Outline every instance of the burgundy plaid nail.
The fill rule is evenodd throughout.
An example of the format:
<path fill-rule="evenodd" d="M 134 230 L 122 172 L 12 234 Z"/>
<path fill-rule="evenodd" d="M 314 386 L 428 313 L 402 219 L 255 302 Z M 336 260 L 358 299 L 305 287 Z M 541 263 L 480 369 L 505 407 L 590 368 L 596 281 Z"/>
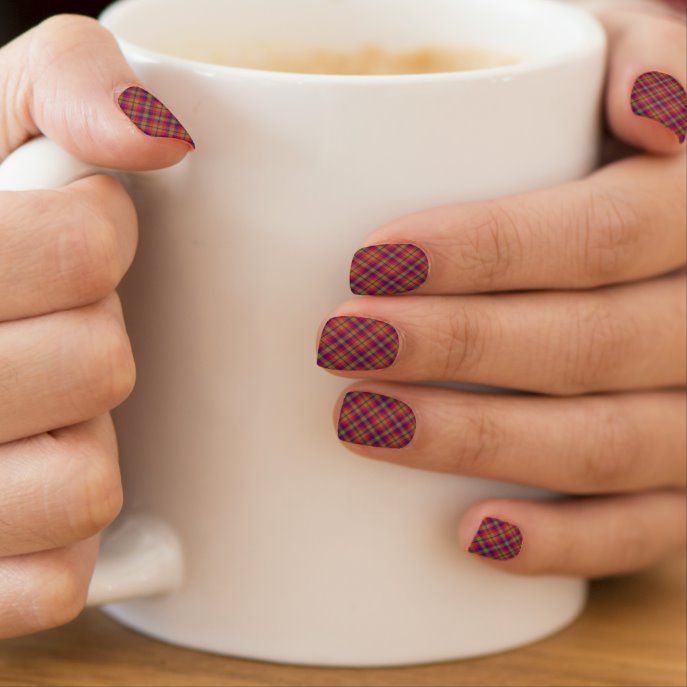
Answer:
<path fill-rule="evenodd" d="M 506 560 L 516 557 L 520 552 L 523 540 L 522 533 L 516 525 L 493 517 L 484 517 L 468 549 L 470 553 L 493 559 Z"/>
<path fill-rule="evenodd" d="M 402 448 L 409 444 L 415 434 L 416 422 L 414 413 L 408 405 L 399 400 L 379 394 L 364 392 L 348 392 L 343 401 L 338 424 L 338 438 L 345 442 L 375 447 Z"/>
<path fill-rule="evenodd" d="M 395 360 L 399 347 L 399 338 L 396 329 L 390 324 L 373 319 L 345 316 L 330 319 L 324 326 L 319 343 L 317 363 L 320 367 L 337 370 L 376 370 L 389 367 Z"/>
<path fill-rule="evenodd" d="M 163 103 L 141 87 L 133 86 L 128 88 L 119 96 L 118 101 L 120 108 L 139 129 L 149 136 L 171 138 L 183 141 L 195 148 L 194 141 L 182 125 Z"/>
<path fill-rule="evenodd" d="M 426 281 L 428 273 L 428 259 L 423 250 L 413 244 L 384 244 L 362 248 L 357 251 L 352 262 L 350 274 L 350 287 L 354 294 L 384 295 L 405 293 L 416 289 Z"/>
<path fill-rule="evenodd" d="M 668 74 L 654 71 L 642 74 L 635 82 L 631 97 L 632 110 L 636 115 L 656 120 L 673 131 L 677 135 L 680 142 L 684 142 L 687 129 L 687 92 L 677 80 Z"/>

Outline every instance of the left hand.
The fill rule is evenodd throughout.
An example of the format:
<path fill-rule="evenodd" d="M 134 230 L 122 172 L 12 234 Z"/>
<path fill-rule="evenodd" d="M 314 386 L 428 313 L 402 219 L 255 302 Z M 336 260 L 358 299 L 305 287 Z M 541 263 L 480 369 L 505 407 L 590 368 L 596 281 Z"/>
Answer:
<path fill-rule="evenodd" d="M 617 9 L 601 15 L 611 41 L 607 118 L 615 137 L 643 151 L 603 168 L 582 181 L 499 200 L 442 207 L 400 219 L 377 230 L 356 255 L 352 269 L 353 292 L 367 294 L 344 303 L 331 315 L 321 331 L 318 364 L 339 374 L 362 378 L 338 401 L 338 438 L 359 455 L 423 469 L 516 482 L 586 497 L 552 501 L 497 499 L 475 503 L 463 516 L 459 530 L 460 546 L 511 572 L 599 576 L 631 571 L 652 564 L 683 545 L 685 535 L 686 299 L 686 191 L 684 141 L 687 110 L 684 24 L 672 16 Z M 425 380 L 469 382 L 528 391 L 535 395 L 488 395 L 406 384 Z M 656 73 L 672 76 L 661 108 L 648 109 L 641 87 L 655 87 Z"/>

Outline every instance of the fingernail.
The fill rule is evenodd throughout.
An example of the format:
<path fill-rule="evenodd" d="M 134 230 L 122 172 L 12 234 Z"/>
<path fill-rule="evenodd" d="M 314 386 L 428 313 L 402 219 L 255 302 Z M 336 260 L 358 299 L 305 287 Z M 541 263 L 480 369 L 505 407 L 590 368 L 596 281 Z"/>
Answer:
<path fill-rule="evenodd" d="M 389 367 L 395 360 L 399 347 L 399 337 L 395 328 L 390 324 L 377 320 L 358 317 L 344 316 L 330 319 L 324 326 L 319 343 L 317 361 L 318 366 L 328 369 L 341 370 L 376 370 Z"/>
<path fill-rule="evenodd" d="M 428 259 L 423 250 L 413 244 L 381 244 L 360 249 L 356 252 L 352 262 L 350 274 L 350 287 L 353 294 L 381 295 L 400 294 L 415 290 L 426 281 L 429 267 Z"/>
<path fill-rule="evenodd" d="M 164 104 L 147 91 L 139 86 L 131 86 L 121 93 L 118 99 L 119 107 L 134 124 L 148 136 L 177 139 L 186 142 L 195 149 L 194 141 L 179 121 Z"/>
<path fill-rule="evenodd" d="M 671 76 L 662 72 L 652 71 L 640 75 L 634 85 L 631 97 L 632 110 L 636 115 L 649 118 L 657 121 L 673 131 L 677 136 L 680 142 L 684 142 L 687 129 L 687 92 L 679 82 Z"/>
<path fill-rule="evenodd" d="M 514 558 L 519 554 L 522 546 L 523 539 L 521 531 L 516 525 L 493 517 L 484 517 L 467 551 L 483 557 L 501 560 L 506 560 Z"/>
<path fill-rule="evenodd" d="M 416 427 L 415 415 L 410 407 L 401 401 L 384 395 L 366 392 L 348 392 L 344 398 L 338 423 L 338 437 L 341 441 L 366 446 L 392 448 L 402 448 L 408 445 L 413 438 Z"/>

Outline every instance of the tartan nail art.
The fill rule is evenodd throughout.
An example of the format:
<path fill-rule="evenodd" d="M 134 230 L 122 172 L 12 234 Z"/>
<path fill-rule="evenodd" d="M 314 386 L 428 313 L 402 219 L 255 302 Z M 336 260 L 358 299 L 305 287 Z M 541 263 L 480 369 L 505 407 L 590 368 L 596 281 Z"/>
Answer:
<path fill-rule="evenodd" d="M 399 347 L 399 337 L 395 328 L 390 324 L 377 320 L 359 317 L 344 316 L 330 319 L 323 328 L 318 348 L 317 363 L 320 367 L 336 370 L 376 370 L 389 367 L 395 361 Z"/>
<path fill-rule="evenodd" d="M 183 141 L 195 148 L 194 141 L 178 120 L 161 101 L 139 86 L 131 86 L 121 93 L 118 99 L 119 107 L 139 129 L 149 136 L 156 137 L 171 138 Z"/>
<path fill-rule="evenodd" d="M 640 75 L 634 85 L 631 97 L 632 110 L 636 115 L 649 118 L 657 121 L 673 131 L 677 136 L 680 143 L 684 142 L 687 129 L 687 92 L 679 82 L 671 76 L 662 72 L 652 71 Z"/>
<path fill-rule="evenodd" d="M 401 401 L 384 395 L 366 392 L 348 392 L 344 398 L 338 423 L 338 438 L 342 441 L 360 445 L 398 449 L 407 446 L 413 438 L 416 427 L 415 415 L 410 407 Z"/>
<path fill-rule="evenodd" d="M 492 517 L 484 517 L 467 551 L 484 557 L 501 560 L 508 560 L 516 557 L 520 552 L 523 540 L 521 530 L 514 524 Z"/>
<path fill-rule="evenodd" d="M 411 244 L 383 244 L 363 248 L 357 251 L 352 262 L 350 274 L 350 287 L 353 294 L 381 295 L 400 294 L 415 290 L 426 281 L 429 267 L 427 256 L 421 248 Z"/>

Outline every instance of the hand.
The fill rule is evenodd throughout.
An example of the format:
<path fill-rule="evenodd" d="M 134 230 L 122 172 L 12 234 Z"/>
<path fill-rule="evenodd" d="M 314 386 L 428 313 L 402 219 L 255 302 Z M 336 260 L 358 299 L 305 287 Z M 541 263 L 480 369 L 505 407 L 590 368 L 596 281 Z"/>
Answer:
<path fill-rule="evenodd" d="M 673 17 L 616 9 L 601 16 L 612 39 L 606 117 L 615 136 L 644 151 L 605 167 L 584 180 L 504 199 L 438 208 L 392 222 L 373 233 L 352 261 L 351 282 L 354 293 L 367 294 L 342 304 L 322 326 L 317 363 L 338 374 L 362 378 L 339 401 L 335 412 L 339 439 L 358 455 L 422 469 L 528 484 L 578 496 L 550 501 L 497 499 L 476 503 L 463 514 L 458 533 L 459 545 L 490 564 L 514 573 L 552 573 L 593 577 L 632 571 L 653 563 L 685 544 L 685 304 L 685 168 L 684 139 L 687 109 L 684 25 Z M 427 381 L 474 383 L 534 392 L 528 395 L 485 395 L 407 383 Z M 660 78 L 669 90 L 660 107 L 647 105 L 646 90 Z"/>
<path fill-rule="evenodd" d="M 134 364 L 115 288 L 133 260 L 137 237 L 137 221 L 132 203 L 120 184 L 109 176 L 94 176 L 54 191 L 0 193 L 0 638 L 41 630 L 70 620 L 82 609 L 97 551 L 97 533 L 117 515 L 122 501 L 116 441 L 108 411 L 123 401 L 134 386 Z M 54 17 L 0 50 L 0 160 L 29 138 L 43 132 L 79 158 L 96 165 L 124 169 L 153 169 L 178 163 L 191 148 L 190 138 L 166 110 L 159 110 L 170 126 L 163 131 L 181 140 L 164 138 L 130 113 L 131 98 L 147 98 L 138 90 L 126 90 L 137 82 L 110 34 L 93 21 L 76 16 Z M 141 106 L 163 108 L 149 99 Z"/>

